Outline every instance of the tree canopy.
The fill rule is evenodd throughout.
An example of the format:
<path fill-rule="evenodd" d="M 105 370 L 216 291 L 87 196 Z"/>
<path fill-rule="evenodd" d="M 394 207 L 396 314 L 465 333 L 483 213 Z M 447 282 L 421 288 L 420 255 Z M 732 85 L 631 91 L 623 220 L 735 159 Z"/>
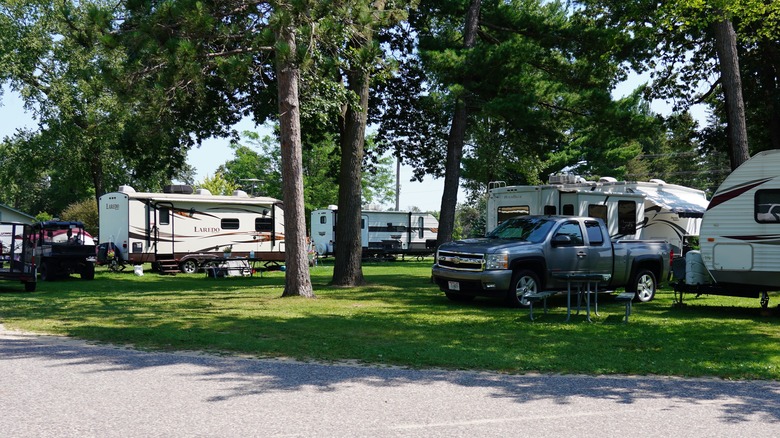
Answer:
<path fill-rule="evenodd" d="M 718 184 L 719 173 L 702 174 L 699 169 L 719 170 L 730 157 L 732 166 L 749 153 L 780 146 L 780 2 L 759 0 L 733 2 L 580 0 L 572 2 L 533 0 L 338 0 L 320 1 L 170 0 L 76 1 L 0 0 L 0 82 L 21 95 L 39 125 L 0 142 L 0 201 L 29 212 L 61 212 L 69 203 L 94 198 L 122 183 L 153 191 L 175 179 L 192 179 L 186 161 L 187 151 L 208 137 L 232 137 L 237 158 L 226 163 L 220 175 L 228 181 L 263 179 L 263 191 L 283 197 L 293 216 L 304 216 L 306 209 L 339 203 L 342 248 L 360 242 L 356 227 L 362 203 L 389 191 L 369 189 L 388 185 L 385 157 L 391 156 L 415 168 L 415 176 L 449 177 L 469 190 L 475 202 L 490 181 L 503 180 L 512 184 L 539 183 L 552 173 L 566 171 L 623 178 L 658 177 L 707 189 Z M 244 117 L 280 124 L 274 139 L 242 138 L 231 127 Z M 359 248 L 352 247 L 334 278 L 340 285 L 360 282 Z M 624 97 L 615 98 L 612 90 L 632 72 L 650 72 L 650 82 Z M 442 198 L 442 223 L 455 230 L 453 182 Z M 707 105 L 711 114 L 705 126 L 698 126 L 685 112 L 693 104 Z M 674 113 L 661 116 L 649 109 L 654 98 L 672 102 Z M 241 143 L 247 141 L 270 146 L 251 151 Z M 294 186 L 272 185 L 280 177 L 289 179 Z M 305 188 L 322 187 L 318 196 Z M 369 133 L 376 129 L 375 147 Z"/>

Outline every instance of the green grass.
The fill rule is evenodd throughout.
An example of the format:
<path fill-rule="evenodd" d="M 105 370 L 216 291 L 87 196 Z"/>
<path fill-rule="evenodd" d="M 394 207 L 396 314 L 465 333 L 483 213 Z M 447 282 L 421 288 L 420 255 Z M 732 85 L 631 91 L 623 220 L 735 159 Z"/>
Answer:
<path fill-rule="evenodd" d="M 358 288 L 336 288 L 328 286 L 332 273 L 332 266 L 315 266 L 311 271 L 317 299 L 282 298 L 283 272 L 270 272 L 261 277 L 214 279 L 203 274 L 163 276 L 148 272 L 140 278 L 130 272 L 114 273 L 99 269 L 94 281 L 83 281 L 76 277 L 64 281 L 39 283 L 36 293 L 23 293 L 21 284 L 0 282 L 0 320 L 6 327 L 158 350 L 201 350 L 215 353 L 325 361 L 356 361 L 364 363 L 522 373 L 648 374 L 686 376 L 712 376 L 736 379 L 780 379 L 780 322 L 776 308 L 762 310 L 757 299 L 705 296 L 686 296 L 684 307 L 674 306 L 672 290 L 660 290 L 653 302 L 635 304 L 629 324 L 621 323 L 625 307 L 603 295 L 600 300 L 600 315 L 585 323 L 583 313 L 566 323 L 565 295 L 551 298 L 549 314 L 535 308 L 536 321 L 530 321 L 527 309 L 509 309 L 496 300 L 478 299 L 469 303 L 452 303 L 430 281 L 430 260 L 364 264 L 363 272 L 370 285 Z"/>

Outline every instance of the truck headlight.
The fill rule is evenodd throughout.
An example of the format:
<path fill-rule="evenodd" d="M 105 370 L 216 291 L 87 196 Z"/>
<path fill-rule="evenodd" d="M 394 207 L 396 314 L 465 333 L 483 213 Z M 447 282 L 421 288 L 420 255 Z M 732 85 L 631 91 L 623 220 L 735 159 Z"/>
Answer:
<path fill-rule="evenodd" d="M 503 253 L 499 254 L 488 254 L 486 257 L 486 262 L 485 269 L 489 270 L 508 269 L 508 255 Z"/>

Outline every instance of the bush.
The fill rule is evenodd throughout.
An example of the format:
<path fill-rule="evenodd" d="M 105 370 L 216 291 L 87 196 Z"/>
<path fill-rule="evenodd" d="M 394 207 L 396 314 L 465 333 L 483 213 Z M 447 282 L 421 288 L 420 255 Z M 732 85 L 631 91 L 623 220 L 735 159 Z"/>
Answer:
<path fill-rule="evenodd" d="M 94 236 L 98 236 L 99 219 L 96 200 L 94 199 L 86 199 L 68 205 L 63 211 L 61 215 L 62 220 L 83 222 L 87 231 Z"/>

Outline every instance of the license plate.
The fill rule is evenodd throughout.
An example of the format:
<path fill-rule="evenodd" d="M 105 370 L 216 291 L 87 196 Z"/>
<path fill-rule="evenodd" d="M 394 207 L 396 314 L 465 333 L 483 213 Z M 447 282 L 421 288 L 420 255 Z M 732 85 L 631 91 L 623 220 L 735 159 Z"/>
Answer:
<path fill-rule="evenodd" d="M 458 291 L 460 290 L 459 283 L 455 281 L 448 281 L 448 288 L 451 290 Z"/>

